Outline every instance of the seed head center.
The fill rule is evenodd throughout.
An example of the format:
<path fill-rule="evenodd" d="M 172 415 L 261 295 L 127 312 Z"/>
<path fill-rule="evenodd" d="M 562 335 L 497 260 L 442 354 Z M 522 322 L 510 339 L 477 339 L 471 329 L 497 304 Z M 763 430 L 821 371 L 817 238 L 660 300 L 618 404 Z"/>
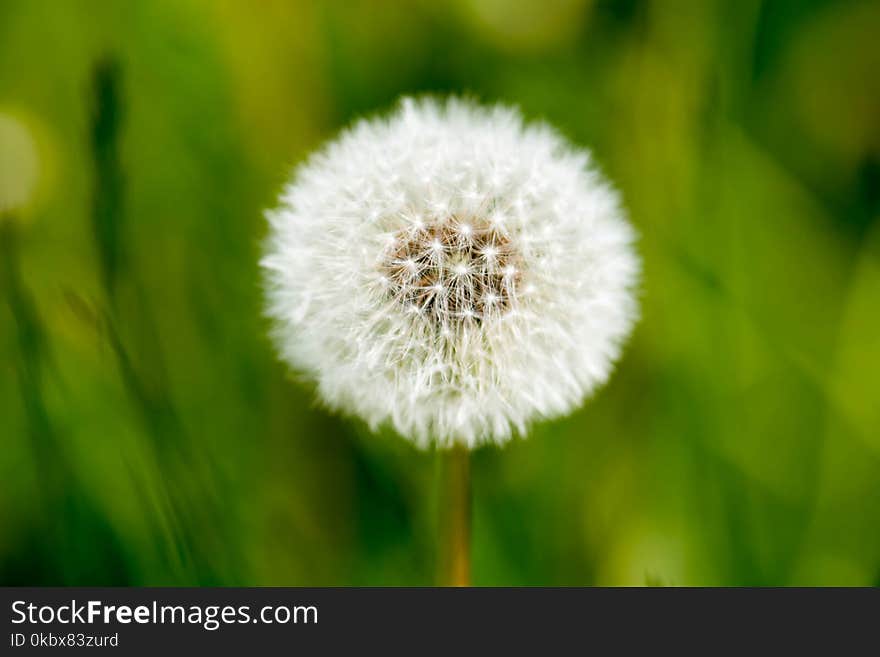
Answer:
<path fill-rule="evenodd" d="M 445 220 L 429 223 L 422 222 L 408 226 L 395 234 L 380 266 L 380 272 L 387 283 L 385 293 L 411 312 L 416 312 L 429 318 L 440 328 L 447 329 L 471 322 L 479 323 L 508 312 L 514 303 L 521 278 L 520 257 L 509 236 L 489 221 L 472 218 L 465 221 L 453 216 Z"/>

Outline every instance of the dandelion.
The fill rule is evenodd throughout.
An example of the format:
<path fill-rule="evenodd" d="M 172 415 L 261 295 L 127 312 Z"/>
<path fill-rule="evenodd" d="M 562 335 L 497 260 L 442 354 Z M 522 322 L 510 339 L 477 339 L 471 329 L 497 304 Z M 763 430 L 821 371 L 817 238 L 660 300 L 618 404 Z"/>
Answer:
<path fill-rule="evenodd" d="M 316 380 L 321 398 L 331 407 L 365 419 L 374 428 L 386 423 L 419 445 L 503 443 L 534 420 L 562 415 L 579 406 L 609 375 L 637 314 L 633 291 L 639 267 L 632 245 L 633 231 L 622 215 L 617 195 L 590 165 L 588 153 L 573 149 L 545 125 L 524 126 L 516 112 L 503 107 L 485 108 L 462 101 L 406 100 L 389 118 L 361 121 L 303 165 L 285 189 L 278 208 L 268 213 L 272 227 L 263 264 L 269 278 L 269 314 L 275 321 L 274 338 L 285 361 Z"/>
<path fill-rule="evenodd" d="M 330 407 L 365 420 L 373 429 L 387 424 L 419 446 L 458 447 L 458 453 L 485 443 L 503 444 L 516 435 L 524 435 L 532 422 L 570 413 L 608 379 L 638 313 L 634 293 L 639 270 L 632 228 L 623 215 L 617 194 L 591 164 L 588 152 L 573 148 L 546 124 L 525 124 L 515 110 L 502 106 L 484 107 L 465 100 L 405 99 L 389 117 L 361 120 L 301 166 L 285 188 L 277 208 L 267 213 L 271 227 L 262 264 L 268 280 L 268 313 L 274 321 L 274 340 L 284 360 L 316 382 L 320 398 Z"/>

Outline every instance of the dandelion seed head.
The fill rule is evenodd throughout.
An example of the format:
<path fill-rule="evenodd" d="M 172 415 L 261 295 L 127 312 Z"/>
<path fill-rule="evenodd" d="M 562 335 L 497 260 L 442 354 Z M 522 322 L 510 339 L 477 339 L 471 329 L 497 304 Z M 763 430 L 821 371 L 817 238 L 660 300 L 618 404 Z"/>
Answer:
<path fill-rule="evenodd" d="M 316 381 L 319 396 L 328 406 L 365 419 L 373 428 L 388 424 L 418 445 L 503 443 L 535 421 L 571 412 L 607 380 L 638 313 L 634 295 L 639 269 L 630 225 L 623 216 L 617 194 L 589 163 L 589 157 L 545 126 L 524 124 L 516 111 L 503 107 L 484 107 L 459 99 L 444 101 L 406 99 L 390 116 L 359 121 L 295 171 L 276 209 L 267 212 L 271 227 L 262 262 L 267 281 L 267 312 L 274 322 L 273 337 L 284 360 Z"/>

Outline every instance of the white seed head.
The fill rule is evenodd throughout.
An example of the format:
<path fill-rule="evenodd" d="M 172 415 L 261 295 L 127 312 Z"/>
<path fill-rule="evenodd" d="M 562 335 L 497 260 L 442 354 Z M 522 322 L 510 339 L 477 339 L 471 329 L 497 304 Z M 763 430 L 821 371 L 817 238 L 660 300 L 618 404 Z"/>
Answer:
<path fill-rule="evenodd" d="M 517 111 L 503 107 L 482 107 L 461 99 L 442 101 L 405 99 L 389 117 L 361 120 L 296 170 L 276 209 L 267 213 L 271 226 L 262 263 L 268 281 L 268 313 L 274 321 L 274 339 L 284 360 L 316 381 L 320 397 L 331 407 L 363 418 L 374 428 L 387 423 L 420 446 L 506 442 L 514 433 L 524 434 L 530 422 L 571 412 L 607 379 L 638 313 L 633 290 L 639 273 L 633 230 L 623 216 L 617 194 L 590 164 L 588 153 L 573 148 L 547 125 L 524 125 Z"/>

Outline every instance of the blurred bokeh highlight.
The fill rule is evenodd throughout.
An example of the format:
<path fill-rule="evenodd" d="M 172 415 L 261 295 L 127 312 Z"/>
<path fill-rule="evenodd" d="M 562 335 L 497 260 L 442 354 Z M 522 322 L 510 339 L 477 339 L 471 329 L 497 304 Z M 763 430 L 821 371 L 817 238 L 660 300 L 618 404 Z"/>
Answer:
<path fill-rule="evenodd" d="M 880 2 L 819 0 L 713 1 L 500 0 L 303 2 L 2 0 L 0 21 L 0 583 L 100 585 L 417 585 L 434 582 L 438 456 L 316 408 L 310 387 L 294 380 L 274 356 L 261 314 L 260 243 L 266 229 L 261 211 L 272 203 L 291 167 L 347 123 L 365 113 L 387 109 L 402 93 L 453 92 L 518 104 L 529 118 L 548 120 L 593 155 L 622 191 L 644 255 L 643 316 L 614 378 L 580 413 L 536 427 L 527 440 L 474 453 L 474 583 L 482 585 L 877 585 L 880 576 Z"/>

